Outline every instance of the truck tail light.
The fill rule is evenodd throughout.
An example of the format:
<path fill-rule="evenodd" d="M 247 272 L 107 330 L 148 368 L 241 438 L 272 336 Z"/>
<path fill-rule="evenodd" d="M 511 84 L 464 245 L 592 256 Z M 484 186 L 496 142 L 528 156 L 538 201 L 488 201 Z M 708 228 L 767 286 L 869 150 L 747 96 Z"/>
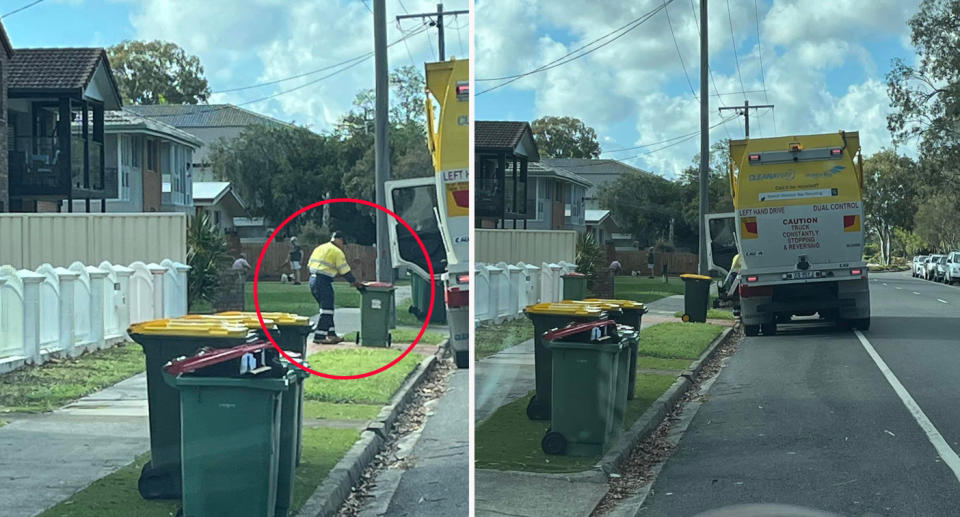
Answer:
<path fill-rule="evenodd" d="M 834 148 L 836 149 L 831 149 L 831 155 L 836 156 L 842 154 L 842 149 L 838 148 Z"/>
<path fill-rule="evenodd" d="M 746 279 L 747 282 L 756 282 L 758 279 L 758 277 L 754 275 L 750 275 L 752 276 L 747 276 Z"/>
<path fill-rule="evenodd" d="M 757 297 L 764 296 L 773 296 L 773 286 L 766 286 L 754 287 L 745 285 L 741 285 L 739 288 L 741 298 Z"/>
<path fill-rule="evenodd" d="M 469 283 L 469 275 L 464 274 L 466 275 L 459 275 L 457 278 L 458 283 L 464 284 L 465 283 Z"/>
<path fill-rule="evenodd" d="M 751 154 L 749 155 L 749 159 L 752 163 L 752 161 L 759 161 L 761 157 L 760 154 Z"/>
<path fill-rule="evenodd" d="M 851 269 L 850 274 L 853 276 L 858 276 L 862 274 L 862 270 L 858 268 L 854 268 L 856 269 Z"/>

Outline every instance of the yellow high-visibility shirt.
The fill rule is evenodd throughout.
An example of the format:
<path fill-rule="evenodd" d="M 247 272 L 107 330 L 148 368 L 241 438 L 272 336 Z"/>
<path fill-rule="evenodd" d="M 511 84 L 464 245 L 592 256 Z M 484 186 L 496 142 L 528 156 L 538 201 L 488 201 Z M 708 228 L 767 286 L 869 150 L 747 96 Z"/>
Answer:
<path fill-rule="evenodd" d="M 731 267 L 731 271 L 735 271 L 739 272 L 742 267 L 742 260 L 739 254 L 737 254 L 733 259 Z"/>
<path fill-rule="evenodd" d="M 308 264 L 309 269 L 311 273 L 322 274 L 331 278 L 340 275 L 345 275 L 351 271 L 343 251 L 331 242 L 327 242 L 316 247 L 311 254 Z"/>

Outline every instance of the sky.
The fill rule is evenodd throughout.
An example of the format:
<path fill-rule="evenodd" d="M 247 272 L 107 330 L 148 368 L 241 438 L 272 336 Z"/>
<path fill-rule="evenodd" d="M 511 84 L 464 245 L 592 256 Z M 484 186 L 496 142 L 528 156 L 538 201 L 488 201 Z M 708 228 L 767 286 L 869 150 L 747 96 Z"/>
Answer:
<path fill-rule="evenodd" d="M 127 40 L 162 40 L 174 42 L 201 59 L 207 79 L 213 92 L 268 82 L 320 69 L 373 51 L 373 0 L 46 0 L 2 19 L 14 48 L 108 46 Z M 244 108 L 321 131 L 329 131 L 350 108 L 357 92 L 374 86 L 374 59 L 370 57 L 341 73 L 319 81 L 339 68 L 253 89 L 213 94 L 210 103 L 245 103 Z M 404 20 L 398 29 L 396 14 L 436 11 L 436 0 L 387 0 L 387 42 L 403 41 L 389 48 L 388 61 L 389 67 L 411 65 L 422 71 L 424 62 L 437 60 L 437 29 L 424 27 L 419 19 Z M 469 43 L 469 17 L 445 18 L 447 57 L 466 57 Z M 34 0 L 0 0 L 0 15 L 29 4 Z M 446 10 L 467 9 L 469 0 L 445 1 Z M 313 82 L 317 82 L 267 100 L 260 99 Z"/>
<path fill-rule="evenodd" d="M 699 153 L 699 0 L 608 0 L 585 2 L 578 0 L 476 0 L 476 120 L 533 120 L 545 115 L 577 117 L 596 130 L 606 158 L 616 159 L 667 177 L 675 177 Z M 916 11 L 920 0 L 710 0 L 708 19 L 710 118 L 710 141 L 744 137 L 742 118 L 717 110 L 719 106 L 774 104 L 775 109 L 750 110 L 751 137 L 859 130 L 864 157 L 893 145 L 885 124 L 889 106 L 885 78 L 894 57 L 915 63 L 907 21 Z M 660 7 L 660 11 L 618 39 L 577 60 L 530 75 L 485 93 L 505 80 L 486 80 L 532 71 Z M 915 156 L 915 147 L 905 144 L 899 151 Z M 614 150 L 668 141 L 636 149 Z M 610 41 L 618 32 L 596 44 Z"/>

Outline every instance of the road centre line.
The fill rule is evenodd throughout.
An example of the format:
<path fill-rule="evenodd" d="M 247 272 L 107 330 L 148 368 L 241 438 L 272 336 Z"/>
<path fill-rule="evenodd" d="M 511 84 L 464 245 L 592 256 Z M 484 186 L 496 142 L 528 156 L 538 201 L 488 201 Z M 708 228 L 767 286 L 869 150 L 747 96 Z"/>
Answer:
<path fill-rule="evenodd" d="M 915 291 L 911 292 L 915 295 L 919 295 L 920 293 Z"/>
<path fill-rule="evenodd" d="M 902 287 L 897 286 L 896 288 L 895 286 L 895 289 L 900 290 L 902 290 Z"/>
<path fill-rule="evenodd" d="M 941 299 L 937 299 L 937 301 L 941 302 L 942 303 L 947 304 L 950 303 L 946 301 Z"/>
<path fill-rule="evenodd" d="M 960 481 L 960 456 L 953 450 L 916 402 L 879 355 L 861 331 L 855 330 L 856 335 L 867 352 L 874 361 L 888 382 L 925 433 L 944 463 L 951 469 L 958 481 Z"/>

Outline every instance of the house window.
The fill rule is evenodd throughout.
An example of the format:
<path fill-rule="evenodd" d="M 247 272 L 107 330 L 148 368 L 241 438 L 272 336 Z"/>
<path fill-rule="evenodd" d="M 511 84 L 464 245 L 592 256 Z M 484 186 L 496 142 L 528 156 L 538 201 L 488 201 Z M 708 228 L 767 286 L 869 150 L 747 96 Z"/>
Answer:
<path fill-rule="evenodd" d="M 546 195 L 546 190 L 543 180 L 535 178 L 528 178 L 527 207 L 527 213 L 532 221 L 542 221 L 544 209 L 543 204 Z"/>
<path fill-rule="evenodd" d="M 219 227 L 221 222 L 221 213 L 219 210 L 215 210 L 217 211 L 214 211 L 214 221 L 216 226 Z"/>
<path fill-rule="evenodd" d="M 127 137 L 130 144 L 130 165 L 138 169 L 142 167 L 143 138 L 139 136 Z"/>

